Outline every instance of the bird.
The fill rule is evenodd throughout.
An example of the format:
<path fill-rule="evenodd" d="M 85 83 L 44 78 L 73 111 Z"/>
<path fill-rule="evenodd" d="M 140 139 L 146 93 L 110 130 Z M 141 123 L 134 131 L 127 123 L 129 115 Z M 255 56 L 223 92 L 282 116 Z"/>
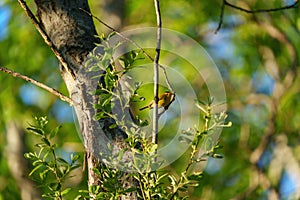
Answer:
<path fill-rule="evenodd" d="M 175 93 L 173 93 L 166 91 L 168 92 L 165 92 L 161 94 L 159 94 L 158 99 L 158 108 L 159 108 L 163 107 L 166 111 L 167 110 L 169 106 L 175 99 Z M 149 104 L 139 109 L 141 111 L 147 108 L 152 109 L 154 106 L 155 102 L 153 99 Z"/>

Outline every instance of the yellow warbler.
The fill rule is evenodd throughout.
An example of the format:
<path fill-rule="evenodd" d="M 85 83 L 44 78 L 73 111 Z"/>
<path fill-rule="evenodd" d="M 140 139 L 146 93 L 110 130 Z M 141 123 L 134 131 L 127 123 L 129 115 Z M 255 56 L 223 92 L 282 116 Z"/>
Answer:
<path fill-rule="evenodd" d="M 169 106 L 175 99 L 175 94 L 170 92 L 163 92 L 165 93 L 159 94 L 158 99 L 159 99 L 158 102 L 158 108 L 164 107 L 165 110 L 167 110 Z M 139 109 L 140 111 L 146 109 L 146 108 L 150 108 L 150 109 L 154 107 L 154 105 L 155 101 L 153 99 L 148 105 Z"/>

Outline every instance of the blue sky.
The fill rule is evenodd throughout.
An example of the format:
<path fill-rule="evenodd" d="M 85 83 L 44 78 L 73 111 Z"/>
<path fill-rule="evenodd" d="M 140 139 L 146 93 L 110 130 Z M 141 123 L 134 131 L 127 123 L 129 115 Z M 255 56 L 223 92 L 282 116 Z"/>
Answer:
<path fill-rule="evenodd" d="M 0 2 L 0 40 L 3 40 L 5 37 L 7 33 L 8 29 L 8 24 L 11 14 L 11 13 L 10 9 L 6 6 L 1 5 L 4 3 Z"/>

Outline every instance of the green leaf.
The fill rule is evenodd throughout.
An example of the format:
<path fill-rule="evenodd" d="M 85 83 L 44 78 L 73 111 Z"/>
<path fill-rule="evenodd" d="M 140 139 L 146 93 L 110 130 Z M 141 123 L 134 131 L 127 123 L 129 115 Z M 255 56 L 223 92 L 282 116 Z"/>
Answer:
<path fill-rule="evenodd" d="M 124 189 L 124 193 L 130 193 L 136 191 L 137 189 L 133 187 L 132 187 L 130 188 L 129 188 L 125 190 Z"/>
<path fill-rule="evenodd" d="M 121 159 L 122 159 L 124 154 L 127 149 L 122 149 L 119 153 L 117 159 L 117 161 L 121 161 Z"/>
<path fill-rule="evenodd" d="M 60 126 L 62 125 L 58 126 L 51 131 L 49 137 L 51 139 L 56 136 L 62 126 Z"/>
<path fill-rule="evenodd" d="M 192 180 L 199 181 L 203 178 L 203 173 L 201 172 L 197 173 L 194 173 L 188 176 L 188 180 Z"/>
<path fill-rule="evenodd" d="M 34 153 L 30 152 L 29 153 L 25 153 L 24 156 L 26 159 L 35 160 L 36 160 L 36 155 Z"/>
<path fill-rule="evenodd" d="M 149 152 L 150 154 L 155 152 L 157 150 L 158 146 L 157 144 L 153 144 L 149 150 Z"/>
<path fill-rule="evenodd" d="M 165 173 L 161 175 L 158 175 L 157 180 L 157 182 L 159 182 L 163 179 L 168 176 L 168 173 Z"/>
<path fill-rule="evenodd" d="M 187 184 L 187 186 L 191 187 L 195 187 L 199 186 L 199 182 L 197 181 L 188 181 Z"/>
<path fill-rule="evenodd" d="M 80 157 L 80 155 L 79 154 L 75 154 L 74 156 L 73 152 L 70 156 L 72 163 L 76 162 Z"/>
<path fill-rule="evenodd" d="M 110 33 L 107 37 L 107 39 L 109 39 L 115 35 L 116 35 L 116 32 L 114 31 Z"/>
<path fill-rule="evenodd" d="M 107 58 L 111 59 L 113 55 L 114 51 L 115 50 L 111 47 L 107 47 L 103 50 L 105 50 L 105 52 L 104 56 L 107 56 Z"/>
<path fill-rule="evenodd" d="M 64 159 L 60 157 L 56 159 L 58 160 L 57 161 L 62 163 L 66 165 L 69 165 L 69 163 Z"/>
<path fill-rule="evenodd" d="M 51 191 L 57 191 L 61 189 L 61 184 L 56 182 L 53 182 L 49 184 L 49 190 L 50 188 L 54 190 Z"/>
<path fill-rule="evenodd" d="M 39 173 L 40 178 L 42 181 L 45 180 L 46 176 L 47 177 L 48 172 L 50 172 L 50 169 L 47 169 L 43 170 L 43 171 Z"/>
<path fill-rule="evenodd" d="M 117 124 L 113 124 L 109 126 L 109 129 L 113 129 L 118 127 L 118 125 Z"/>
<path fill-rule="evenodd" d="M 31 172 L 29 173 L 29 177 L 30 176 L 36 171 L 43 166 L 45 165 L 42 164 L 37 165 L 32 171 L 31 169 Z"/>
<path fill-rule="evenodd" d="M 104 112 L 99 112 L 93 117 L 95 121 L 97 121 L 101 119 L 105 118 L 105 116 Z"/>
<path fill-rule="evenodd" d="M 46 160 L 50 152 L 49 150 L 45 152 L 42 159 L 44 162 Z"/>
<path fill-rule="evenodd" d="M 41 125 L 39 126 L 43 128 L 44 127 L 48 124 L 47 116 L 43 116 L 43 117 L 36 118 L 38 122 L 38 124 Z"/>
<path fill-rule="evenodd" d="M 71 188 L 67 188 L 61 192 L 61 195 L 64 196 L 70 192 L 71 190 Z"/>
<path fill-rule="evenodd" d="M 175 176 L 171 175 L 168 175 L 168 177 L 170 180 L 172 186 L 175 186 L 177 184 L 177 180 L 176 180 Z"/>
<path fill-rule="evenodd" d="M 44 136 L 41 140 L 43 141 L 43 143 L 50 147 L 51 145 L 49 140 L 45 137 Z"/>
<path fill-rule="evenodd" d="M 93 168 L 93 172 L 99 176 L 101 176 L 101 174 L 98 168 Z"/>
<path fill-rule="evenodd" d="M 44 163 L 44 162 L 38 159 L 36 160 L 31 164 L 34 166 L 36 166 Z"/>
<path fill-rule="evenodd" d="M 222 155 L 218 154 L 213 154 L 212 157 L 215 158 L 222 159 L 224 157 Z"/>
<path fill-rule="evenodd" d="M 28 127 L 27 130 L 29 130 L 31 132 L 40 136 L 40 135 L 44 135 L 44 134 L 43 130 L 42 130 L 38 128 L 32 127 Z"/>
<path fill-rule="evenodd" d="M 55 199 L 56 197 L 55 193 L 48 193 L 46 194 L 42 194 L 42 197 L 48 198 Z M 52 190 L 51 189 L 51 191 L 52 191 Z"/>
<path fill-rule="evenodd" d="M 93 194 L 97 194 L 99 192 L 100 188 L 98 185 L 93 185 L 89 187 L 89 191 Z"/>

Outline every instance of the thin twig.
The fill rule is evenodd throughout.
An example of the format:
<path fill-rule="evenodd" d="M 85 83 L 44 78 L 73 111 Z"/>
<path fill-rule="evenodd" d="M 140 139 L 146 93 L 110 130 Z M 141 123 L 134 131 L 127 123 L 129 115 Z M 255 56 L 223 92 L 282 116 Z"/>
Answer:
<path fill-rule="evenodd" d="M 224 3 L 228 6 L 244 12 L 249 13 L 256 13 L 269 12 L 273 12 L 287 9 L 296 8 L 297 5 L 299 1 L 298 0 L 293 3 L 293 4 L 281 7 L 268 9 L 262 9 L 254 10 L 250 10 L 243 8 L 237 6 L 227 2 L 228 1 L 224 0 L 223 3 Z"/>
<path fill-rule="evenodd" d="M 160 14 L 159 0 L 154 0 L 155 9 L 157 25 L 157 37 L 156 52 L 154 62 L 154 69 L 153 67 L 154 73 L 154 99 L 153 116 L 153 124 L 152 141 L 155 145 L 156 144 L 158 143 L 157 139 L 158 129 L 158 104 L 159 98 L 158 100 L 159 84 L 159 63 L 160 53 L 161 43 L 162 31 L 161 12 Z"/>
<path fill-rule="evenodd" d="M 72 100 L 68 97 L 59 92 L 53 88 L 50 87 L 33 79 L 21 74 L 6 68 L 0 66 L 0 71 L 2 71 L 15 77 L 16 77 L 20 78 L 37 86 L 43 89 L 44 89 L 54 95 L 61 99 L 61 100 L 66 102 L 70 104 L 71 105 L 73 104 Z"/>
<path fill-rule="evenodd" d="M 96 16 L 95 16 L 91 13 L 81 8 L 79 9 L 81 10 L 90 16 L 94 18 L 99 22 L 105 26 L 109 29 L 114 32 L 123 39 L 131 43 L 141 51 L 150 61 L 154 62 L 154 58 L 153 58 L 138 44 L 134 41 L 129 38 L 128 38 L 122 34 L 112 27 L 110 26 L 102 20 Z M 166 67 L 160 64 L 159 63 L 159 67 L 163 70 L 163 73 L 165 78 L 166 84 L 171 93 L 175 93 L 174 90 L 171 85 L 166 72 Z"/>
<path fill-rule="evenodd" d="M 225 6 L 229 6 L 230 7 L 244 12 L 253 14 L 255 13 L 272 12 L 294 8 L 296 8 L 299 1 L 300 0 L 296 0 L 293 4 L 281 7 L 268 9 L 267 9 L 249 10 L 235 5 L 230 3 L 226 0 L 223 0 L 221 8 L 221 11 L 218 26 L 214 33 L 216 33 L 220 30 L 223 23 L 224 12 L 225 10 Z"/>
<path fill-rule="evenodd" d="M 117 31 L 117 30 L 110 26 L 102 20 L 96 16 L 95 16 L 91 13 L 81 8 L 78 8 L 90 16 L 94 18 L 109 29 L 114 32 L 123 39 L 131 43 L 139 49 L 141 50 L 144 55 L 152 61 L 154 61 L 154 59 L 140 46 L 134 41 L 129 38 L 128 38 L 122 34 Z"/>
<path fill-rule="evenodd" d="M 170 83 L 167 75 L 166 68 L 167 67 L 165 67 L 160 64 L 159 63 L 160 68 L 164 71 L 163 72 L 165 78 L 166 84 L 171 93 L 173 93 L 175 96 L 175 92 Z"/>
<path fill-rule="evenodd" d="M 70 73 L 73 78 L 75 79 L 75 75 L 74 73 L 69 67 L 67 59 L 65 57 L 53 43 L 48 35 L 44 29 L 42 25 L 37 19 L 28 6 L 24 0 L 18 0 L 19 3 L 24 10 L 26 14 L 30 19 L 42 37 L 47 45 L 49 46 L 55 55 L 66 71 Z"/>
<path fill-rule="evenodd" d="M 227 1 L 223 0 L 221 8 L 220 18 L 219 19 L 219 23 L 217 29 L 216 28 L 215 33 L 216 35 L 221 28 L 223 23 L 223 18 L 224 14 L 225 2 Z"/>

